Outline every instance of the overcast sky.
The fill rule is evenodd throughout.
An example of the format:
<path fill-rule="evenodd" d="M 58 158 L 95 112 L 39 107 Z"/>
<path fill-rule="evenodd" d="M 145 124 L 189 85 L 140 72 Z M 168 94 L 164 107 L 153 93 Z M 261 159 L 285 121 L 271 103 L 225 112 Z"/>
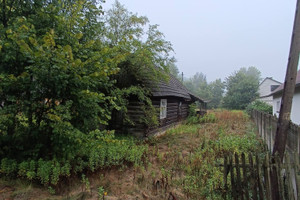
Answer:
<path fill-rule="evenodd" d="M 242 67 L 256 66 L 261 72 L 263 77 L 272 77 L 278 81 L 283 82 L 286 70 L 291 39 L 292 29 L 296 5 L 296 0 L 215 0 L 119 0 L 130 11 L 149 18 L 151 24 L 159 24 L 159 30 L 163 32 L 167 40 L 171 42 L 175 51 L 175 56 L 180 73 L 183 72 L 185 77 L 189 77 L 193 75 L 197 72 L 201 72 L 205 74 L 208 81 L 213 81 L 218 78 L 224 79 L 235 71 Z M 115 0 L 106 0 L 106 3 L 102 6 L 106 9 L 110 8 Z"/>

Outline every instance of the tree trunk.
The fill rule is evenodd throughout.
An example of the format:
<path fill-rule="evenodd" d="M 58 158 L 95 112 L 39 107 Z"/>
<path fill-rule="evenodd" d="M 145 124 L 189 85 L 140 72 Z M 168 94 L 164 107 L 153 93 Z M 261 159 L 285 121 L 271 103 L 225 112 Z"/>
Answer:
<path fill-rule="evenodd" d="M 300 16 L 298 11 L 300 10 L 300 0 L 297 0 L 296 10 L 293 30 L 290 50 L 289 55 L 288 63 L 284 85 L 279 116 L 276 133 L 274 146 L 273 151 L 273 156 L 272 163 L 276 162 L 274 156 L 278 154 L 281 162 L 283 161 L 285 150 L 290 119 L 290 114 L 292 105 L 292 101 L 294 93 L 296 80 L 298 63 L 299 59 L 300 47 Z M 276 168 L 273 167 L 271 176 L 272 188 L 272 199 L 275 200 L 280 199 L 278 187 L 278 179 L 277 175 Z"/>

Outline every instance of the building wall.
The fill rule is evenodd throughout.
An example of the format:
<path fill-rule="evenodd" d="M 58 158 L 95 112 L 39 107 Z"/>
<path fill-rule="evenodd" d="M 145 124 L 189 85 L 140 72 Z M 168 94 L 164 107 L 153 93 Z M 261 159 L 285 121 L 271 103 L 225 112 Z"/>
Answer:
<path fill-rule="evenodd" d="M 293 98 L 292 104 L 291 115 L 291 121 L 296 124 L 300 124 L 300 88 L 297 88 L 295 91 Z M 273 103 L 273 116 L 274 114 L 278 117 L 279 116 L 279 112 L 281 100 L 281 96 L 282 94 L 274 96 Z M 279 105 L 279 109 L 278 107 Z"/>
<path fill-rule="evenodd" d="M 121 124 L 117 127 L 122 130 L 137 137 L 142 138 L 149 136 L 161 131 L 165 130 L 170 127 L 187 118 L 188 114 L 189 103 L 192 103 L 186 101 L 182 98 L 174 97 L 153 97 L 152 100 L 152 104 L 157 111 L 157 118 L 159 121 L 158 127 L 153 128 L 147 127 L 140 122 L 140 119 L 145 115 L 141 109 L 141 103 L 136 100 L 132 100 L 129 104 L 127 110 L 128 108 L 128 115 L 131 120 L 136 124 L 134 125 L 127 125 Z M 166 118 L 160 119 L 160 99 L 167 99 L 167 113 Z M 114 124 L 117 125 L 117 123 L 121 121 L 120 119 L 117 121 L 115 120 Z"/>
<path fill-rule="evenodd" d="M 163 99 L 167 99 L 167 115 L 165 119 L 161 119 L 160 118 L 159 112 L 157 113 L 158 115 L 157 116 L 160 120 L 159 127 L 159 128 L 170 125 L 184 119 L 188 116 L 188 103 L 181 98 L 171 97 L 159 97 L 161 98 L 156 98 L 152 100 L 152 102 L 153 106 L 159 110 L 160 106 L 160 100 Z M 181 103 L 181 109 L 180 106 L 180 101 Z"/>
<path fill-rule="evenodd" d="M 291 116 L 291 120 L 295 123 L 299 125 L 300 125 L 300 91 L 298 91 L 298 92 L 294 94 L 292 109 Z"/>
<path fill-rule="evenodd" d="M 260 98 L 259 98 L 260 100 L 265 102 L 271 105 L 272 105 L 273 99 L 273 97 L 271 96 L 267 97 L 263 97 L 269 95 L 270 95 L 272 91 L 271 90 L 271 85 L 280 85 L 280 84 L 273 80 L 269 78 L 266 78 L 259 86 L 259 94 Z"/>

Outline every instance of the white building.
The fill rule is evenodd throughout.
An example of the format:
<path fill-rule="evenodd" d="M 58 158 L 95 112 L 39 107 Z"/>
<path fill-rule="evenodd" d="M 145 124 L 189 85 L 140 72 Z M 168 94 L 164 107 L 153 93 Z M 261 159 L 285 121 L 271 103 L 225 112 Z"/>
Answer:
<path fill-rule="evenodd" d="M 267 77 L 260 83 L 259 88 L 259 100 L 263 101 L 271 105 L 273 104 L 273 96 L 270 95 L 275 89 L 279 87 L 282 83 L 273 79 L 271 78 L 273 77 Z"/>
<path fill-rule="evenodd" d="M 297 73 L 296 83 L 295 90 L 292 103 L 291 116 L 291 121 L 296 124 L 300 124 L 300 69 Z M 274 114 L 278 117 L 280 109 L 282 93 L 283 91 L 283 84 L 282 84 L 272 93 L 273 99 L 273 116 Z"/>

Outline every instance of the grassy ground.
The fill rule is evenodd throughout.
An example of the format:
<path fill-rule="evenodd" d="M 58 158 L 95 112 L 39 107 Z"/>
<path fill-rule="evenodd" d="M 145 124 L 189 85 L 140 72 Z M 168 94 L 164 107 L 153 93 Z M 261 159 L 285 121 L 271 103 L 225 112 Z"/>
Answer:
<path fill-rule="evenodd" d="M 105 169 L 92 173 L 87 172 L 86 177 L 76 176 L 70 177 L 55 188 L 46 188 L 21 180 L 14 181 L 1 179 L 0 184 L 0 199 L 102 199 L 109 200 L 126 199 L 130 200 L 143 199 L 151 199 L 155 200 L 170 199 L 221 199 L 222 194 L 225 192 L 222 186 L 223 174 L 220 165 L 223 160 L 223 156 L 228 153 L 254 152 L 260 149 L 261 144 L 254 132 L 254 126 L 246 115 L 240 111 L 216 111 L 210 112 L 207 117 L 198 122 L 197 119 L 190 120 L 190 124 L 183 124 L 167 131 L 164 135 L 157 138 L 152 138 L 146 142 L 149 147 L 143 163 L 139 165 Z"/>

